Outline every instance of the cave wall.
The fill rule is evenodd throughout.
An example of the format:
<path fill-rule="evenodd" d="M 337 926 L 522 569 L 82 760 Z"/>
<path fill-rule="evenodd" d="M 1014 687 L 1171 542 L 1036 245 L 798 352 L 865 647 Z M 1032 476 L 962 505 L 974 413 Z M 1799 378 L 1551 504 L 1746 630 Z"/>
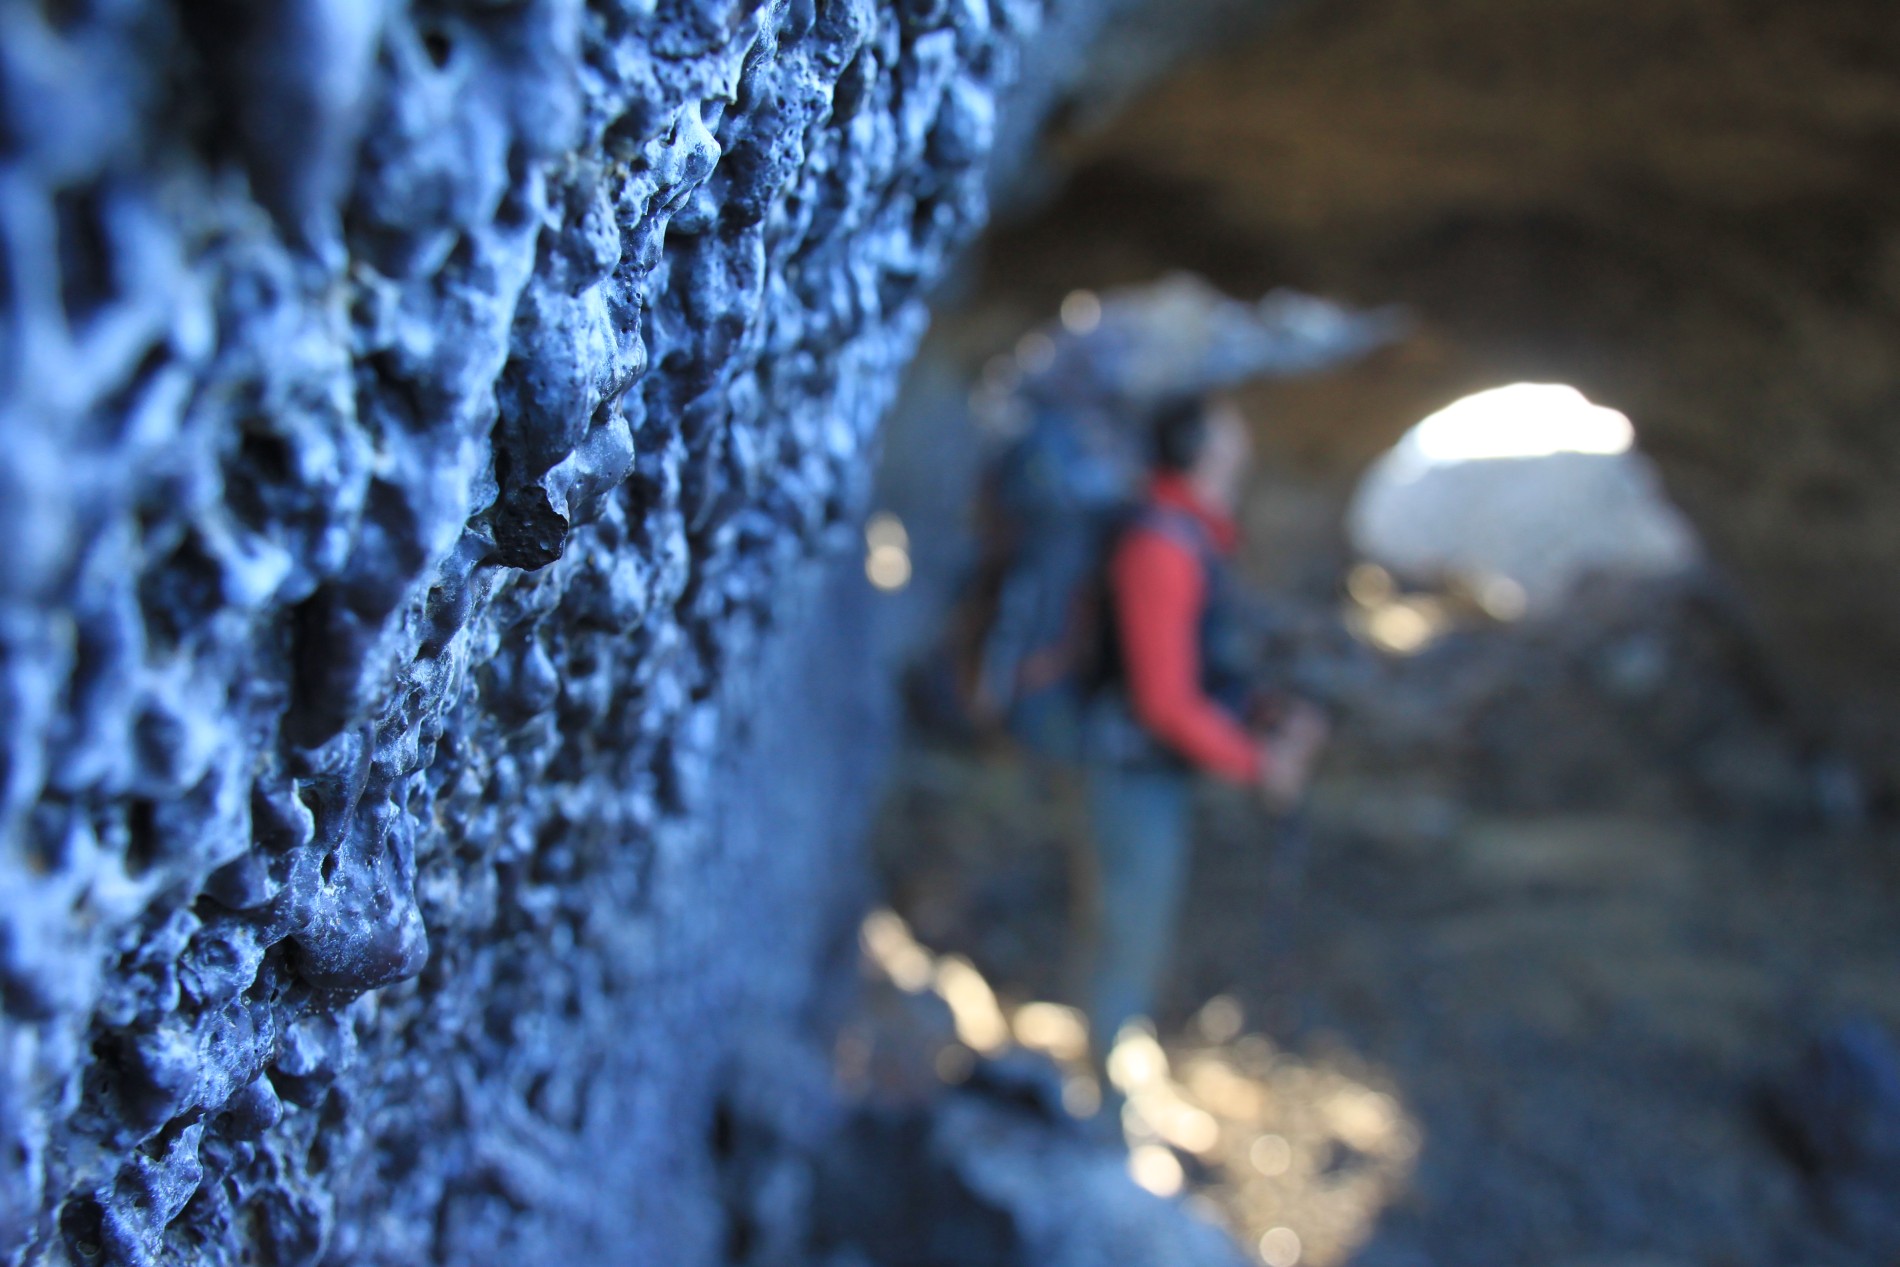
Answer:
<path fill-rule="evenodd" d="M 874 719 L 820 690 L 854 663 L 826 550 L 853 538 L 876 424 L 925 321 L 921 294 L 981 218 L 996 102 L 1042 12 L 1031 0 L 386 3 L 49 0 L 0 13 L 0 261 L 6 305 L 0 354 L 0 700 L 0 1259 L 16 1263 L 716 1262 L 733 1250 L 718 1107 L 735 1086 L 777 1088 L 775 1130 L 822 1130 L 822 1016 L 860 896 L 848 836 L 865 775 L 848 757 Z"/>
<path fill-rule="evenodd" d="M 861 587 L 825 559 L 852 540 L 877 422 L 925 324 L 922 296 L 982 218 L 986 184 L 1020 188 L 1045 114 L 1085 125 L 1196 40 L 1223 38 L 1279 6 L 1122 0 L 437 0 L 21 0 L 0 16 L 0 708 L 0 1258 L 13 1262 L 707 1262 L 735 1252 L 726 1102 L 788 1137 L 825 1129 L 819 1042 L 863 878 L 849 844 L 876 708 L 834 685 L 863 667 Z M 1880 3 L 1760 4 L 1328 0 L 1068 144 L 1070 191 L 993 257 L 1020 290 L 1131 280 L 1185 264 L 1247 294 L 1281 282 L 1413 306 L 1461 349 L 1457 373 L 1563 377 L 1632 412 L 1682 503 L 1742 581 L 1825 732 L 1898 769 L 1891 487 L 1894 463 L 1896 29 Z M 793 1225 L 802 1177 L 792 1161 L 746 1195 L 748 1237 Z M 1385 441 L 1346 418 L 1311 433 L 1316 450 L 1370 454 Z M 1019 74 L 1026 106 L 996 109 Z"/>

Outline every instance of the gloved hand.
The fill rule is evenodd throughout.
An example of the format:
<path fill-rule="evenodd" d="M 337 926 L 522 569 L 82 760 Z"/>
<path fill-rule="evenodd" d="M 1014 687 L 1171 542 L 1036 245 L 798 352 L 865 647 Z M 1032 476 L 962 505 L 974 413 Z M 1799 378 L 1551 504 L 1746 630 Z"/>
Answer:
<path fill-rule="evenodd" d="M 1323 715 L 1309 704 L 1297 702 L 1287 708 L 1281 722 L 1261 743 L 1262 780 L 1261 791 L 1269 806 L 1277 812 L 1285 812 L 1297 804 L 1309 783 L 1313 768 L 1329 737 L 1330 729 Z"/>

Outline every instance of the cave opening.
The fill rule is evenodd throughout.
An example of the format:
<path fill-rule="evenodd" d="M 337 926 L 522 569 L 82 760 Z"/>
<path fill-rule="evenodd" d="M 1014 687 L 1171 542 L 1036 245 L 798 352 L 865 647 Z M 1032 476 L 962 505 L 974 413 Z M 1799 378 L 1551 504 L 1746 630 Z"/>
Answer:
<path fill-rule="evenodd" d="M 1586 587 L 1679 580 L 1702 560 L 1694 531 L 1664 492 L 1649 460 L 1637 451 L 1635 428 L 1623 413 L 1593 403 L 1566 385 L 1519 383 L 1464 396 L 1418 422 L 1362 475 L 1347 509 L 1347 535 L 1360 561 L 1346 577 L 1350 627 L 1377 647 L 1398 654 L 1415 654 L 1464 614 L 1507 623 L 1525 619 L 1560 619 L 1571 601 L 1591 601 Z"/>

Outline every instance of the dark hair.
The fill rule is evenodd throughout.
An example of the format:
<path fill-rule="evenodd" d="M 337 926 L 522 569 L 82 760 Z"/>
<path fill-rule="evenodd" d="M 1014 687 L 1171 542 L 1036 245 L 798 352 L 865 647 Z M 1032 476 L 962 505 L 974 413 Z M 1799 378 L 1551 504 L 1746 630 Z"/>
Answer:
<path fill-rule="evenodd" d="M 1150 425 L 1152 462 L 1156 468 L 1168 471 L 1185 471 L 1194 466 L 1205 446 L 1208 431 L 1206 402 L 1198 396 L 1182 395 L 1163 400 L 1152 412 Z"/>

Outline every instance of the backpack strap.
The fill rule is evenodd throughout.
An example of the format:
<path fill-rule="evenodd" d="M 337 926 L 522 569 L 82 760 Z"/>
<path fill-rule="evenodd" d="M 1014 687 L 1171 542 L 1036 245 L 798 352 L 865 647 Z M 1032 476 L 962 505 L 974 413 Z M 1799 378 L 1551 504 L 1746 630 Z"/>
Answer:
<path fill-rule="evenodd" d="M 1221 555 L 1206 525 L 1190 511 L 1176 506 L 1149 505 L 1142 508 L 1133 519 L 1132 527 L 1154 532 L 1189 550 L 1201 564 L 1205 574 L 1211 582 L 1215 571 L 1222 563 Z"/>

